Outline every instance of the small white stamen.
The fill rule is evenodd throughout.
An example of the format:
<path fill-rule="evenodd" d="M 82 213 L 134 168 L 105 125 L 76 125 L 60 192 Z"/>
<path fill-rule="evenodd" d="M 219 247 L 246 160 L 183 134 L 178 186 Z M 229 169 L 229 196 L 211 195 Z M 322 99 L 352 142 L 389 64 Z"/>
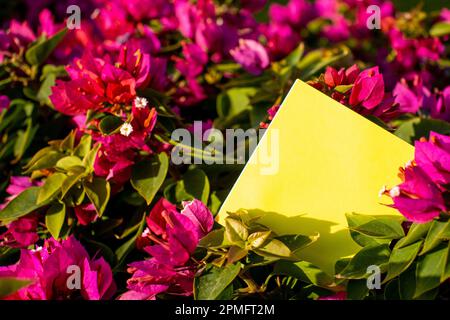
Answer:
<path fill-rule="evenodd" d="M 389 195 L 393 198 L 396 197 L 400 195 L 400 188 L 397 186 L 393 188 L 389 191 Z"/>
<path fill-rule="evenodd" d="M 33 252 L 38 252 L 42 250 L 44 248 L 41 246 L 36 246 L 36 248 L 31 250 Z"/>
<path fill-rule="evenodd" d="M 378 194 L 379 197 L 383 197 L 382 196 L 386 191 L 387 189 L 385 185 L 380 189 L 380 190 Z"/>
<path fill-rule="evenodd" d="M 146 98 L 142 97 L 136 97 L 134 101 L 134 103 L 135 107 L 141 109 L 141 108 L 145 108 L 147 105 L 148 104 L 148 100 Z"/>
<path fill-rule="evenodd" d="M 150 232 L 149 228 L 146 228 L 142 234 L 142 237 L 145 237 L 150 234 Z"/>
<path fill-rule="evenodd" d="M 405 164 L 405 168 L 407 168 L 411 166 L 412 166 L 412 160 L 410 160 Z"/>
<path fill-rule="evenodd" d="M 129 136 L 133 131 L 133 128 L 131 124 L 126 122 L 126 123 L 123 124 L 120 128 L 120 133 L 125 136 Z"/>

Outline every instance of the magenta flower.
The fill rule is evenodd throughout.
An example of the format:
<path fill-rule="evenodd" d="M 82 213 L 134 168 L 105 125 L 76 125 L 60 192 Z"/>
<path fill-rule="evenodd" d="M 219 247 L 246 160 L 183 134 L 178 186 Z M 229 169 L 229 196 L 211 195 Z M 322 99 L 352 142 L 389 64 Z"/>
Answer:
<path fill-rule="evenodd" d="M 422 168 L 427 175 L 433 182 L 444 185 L 450 183 L 450 137 L 432 132 L 431 131 L 429 141 L 422 139 L 415 143 L 415 161 L 418 166 Z"/>
<path fill-rule="evenodd" d="M 32 283 L 13 294 L 7 297 L 7 299 L 21 300 L 51 300 L 74 299 L 99 300 L 111 298 L 115 292 L 116 288 L 110 267 L 103 258 L 91 259 L 86 251 L 80 243 L 72 236 L 65 240 L 58 242 L 54 239 L 46 240 L 44 246 L 33 250 L 22 250 L 19 262 L 13 265 L 4 267 L 0 267 L 0 278 L 5 277 L 11 277 L 30 280 Z M 80 269 L 80 289 L 72 289 L 68 286 L 69 278 L 73 273 L 73 267 Z"/>
<path fill-rule="evenodd" d="M 356 64 L 347 69 L 341 68 L 339 71 L 329 66 L 326 69 L 324 76 L 325 83 L 331 88 L 341 85 L 349 85 L 354 83 L 359 75 L 360 71 Z"/>
<path fill-rule="evenodd" d="M 148 54 L 144 54 L 138 49 L 124 46 L 119 55 L 118 60 L 114 65 L 100 58 L 93 58 L 89 54 L 85 54 L 82 59 L 75 59 L 73 63 L 67 68 L 71 81 L 56 80 L 56 86 L 52 87 L 52 94 L 50 98 L 56 109 L 65 114 L 74 116 L 75 115 L 84 114 L 89 110 L 101 110 L 108 111 L 108 105 L 127 104 L 131 104 L 136 95 L 136 89 L 147 84 L 150 80 L 149 76 L 150 66 L 150 58 Z"/>
<path fill-rule="evenodd" d="M 134 275 L 127 282 L 129 291 L 123 294 L 119 299 L 126 300 L 134 300 L 155 299 L 157 294 L 164 292 L 168 294 L 188 296 L 192 294 L 194 277 L 198 267 L 191 257 L 195 250 L 201 237 L 210 232 L 213 226 L 214 221 L 211 213 L 204 204 L 197 200 L 182 203 L 184 208 L 180 214 L 174 205 L 162 197 L 154 207 L 147 218 L 147 228 L 138 242 L 138 247 L 142 247 L 153 257 L 150 259 L 132 263 L 128 271 Z"/>
<path fill-rule="evenodd" d="M 0 246 L 6 246 L 18 248 L 24 248 L 35 243 L 40 239 L 37 233 L 38 220 L 38 216 L 34 214 L 30 214 L 20 218 L 10 223 L 7 227 L 7 231 L 0 235 Z"/>
<path fill-rule="evenodd" d="M 0 113 L 4 110 L 8 109 L 10 105 L 10 99 L 5 95 L 0 95 Z"/>
<path fill-rule="evenodd" d="M 264 69 L 268 67 L 270 62 L 268 54 L 264 47 L 259 43 L 253 40 L 247 39 L 239 39 L 239 46 L 235 48 L 230 51 L 231 56 L 248 72 L 254 75 L 258 75 L 262 73 Z"/>
<path fill-rule="evenodd" d="M 431 94 L 427 97 L 429 98 L 424 101 L 424 109 L 428 111 L 432 118 L 441 119 L 445 121 L 450 122 L 450 86 L 448 86 L 436 96 Z"/>
<path fill-rule="evenodd" d="M 446 210 L 446 209 L 440 188 L 435 184 L 431 180 L 419 166 L 409 166 L 404 169 L 404 182 L 390 190 L 389 194 L 393 198 L 394 204 L 392 205 L 409 220 L 415 222 L 422 223 L 427 222 L 439 216 L 440 213 Z"/>
<path fill-rule="evenodd" d="M 358 76 L 354 84 L 349 100 L 350 105 L 353 106 L 361 105 L 367 109 L 372 109 L 381 103 L 384 97 L 384 82 L 382 74 L 379 73 L 378 67 L 372 67 L 374 68 L 367 69 L 361 72 Z"/>
<path fill-rule="evenodd" d="M 289 54 L 297 46 L 300 41 L 300 35 L 294 31 L 292 27 L 286 24 L 276 23 L 270 23 L 272 24 L 262 26 L 263 33 L 267 40 L 267 44 L 266 47 L 269 53 L 272 60 L 278 60 L 283 58 Z"/>
<path fill-rule="evenodd" d="M 87 203 L 89 204 L 85 204 L 78 206 L 74 207 L 74 212 L 78 220 L 81 225 L 85 226 L 96 220 L 98 217 L 97 211 L 92 203 Z"/>
<path fill-rule="evenodd" d="M 347 298 L 347 293 L 344 291 L 342 291 L 332 295 L 319 297 L 317 300 L 346 300 Z"/>
<path fill-rule="evenodd" d="M 450 137 L 431 132 L 429 141 L 423 138 L 415 143 L 415 157 L 414 162 L 405 168 L 403 174 L 403 183 L 393 188 L 387 193 L 393 198 L 394 206 L 408 219 L 415 222 L 427 222 L 439 216 L 441 212 L 446 212 L 449 210 L 448 203 L 446 203 L 444 194 L 448 192 L 448 186 L 450 182 Z"/>
<path fill-rule="evenodd" d="M 176 67 L 184 77 L 188 78 L 194 78 L 200 75 L 208 61 L 208 56 L 202 48 L 196 44 L 192 43 L 183 43 L 183 55 L 184 59 L 179 58 L 175 58 L 176 63 Z"/>
<path fill-rule="evenodd" d="M 241 0 L 240 2 L 243 9 L 246 9 L 252 12 L 256 12 L 262 9 L 266 5 L 267 1 L 268 0 Z"/>

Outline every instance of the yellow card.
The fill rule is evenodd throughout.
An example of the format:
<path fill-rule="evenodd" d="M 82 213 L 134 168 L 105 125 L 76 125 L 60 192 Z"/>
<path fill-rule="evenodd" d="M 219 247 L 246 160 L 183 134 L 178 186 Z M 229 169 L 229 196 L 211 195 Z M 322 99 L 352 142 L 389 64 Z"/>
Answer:
<path fill-rule="evenodd" d="M 414 148 L 407 143 L 302 81 L 297 80 L 282 105 L 221 208 L 217 219 L 221 223 L 228 212 L 232 212 L 242 208 L 253 214 L 262 214 L 261 223 L 266 225 L 279 234 L 293 234 L 298 233 L 308 235 L 320 233 L 319 240 L 299 253 L 302 258 L 320 267 L 327 272 L 333 275 L 335 262 L 340 258 L 353 255 L 359 250 L 359 246 L 351 239 L 347 226 L 345 213 L 354 212 L 364 214 L 397 215 L 396 210 L 382 204 L 390 203 L 387 197 L 381 199 L 378 194 L 383 185 L 392 186 L 399 183 L 398 168 L 413 158 Z"/>

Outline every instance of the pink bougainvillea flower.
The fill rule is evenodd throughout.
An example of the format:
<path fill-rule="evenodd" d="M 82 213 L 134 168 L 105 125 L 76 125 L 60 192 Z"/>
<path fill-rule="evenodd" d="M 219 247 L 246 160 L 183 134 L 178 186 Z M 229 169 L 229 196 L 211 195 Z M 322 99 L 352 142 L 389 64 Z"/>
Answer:
<path fill-rule="evenodd" d="M 368 109 L 372 109 L 381 103 L 384 97 L 384 82 L 382 74 L 379 71 L 378 67 L 374 67 L 365 70 L 360 73 L 356 79 L 350 95 L 349 102 L 351 106 L 355 106 L 360 105 Z"/>
<path fill-rule="evenodd" d="M 212 228 L 214 224 L 214 220 L 212 215 L 208 208 L 200 201 L 196 199 L 190 201 L 184 201 L 183 204 L 184 209 L 181 212 L 181 214 L 187 216 L 194 224 L 197 230 L 197 234 L 199 239 L 205 236 Z"/>
<path fill-rule="evenodd" d="M 163 17 L 168 15 L 172 13 L 172 8 L 171 3 L 165 0 L 120 0 L 120 1 L 134 20 L 139 21 L 146 19 L 155 19 Z M 144 11 L 143 8 L 147 8 Z"/>
<path fill-rule="evenodd" d="M 8 97 L 4 95 L 0 95 L 0 113 L 4 110 L 8 109 L 10 105 L 10 101 Z"/>
<path fill-rule="evenodd" d="M 398 186 L 390 190 L 389 194 L 393 199 L 393 206 L 409 220 L 415 222 L 422 223 L 427 222 L 439 216 L 440 213 L 446 210 L 446 208 L 442 196 L 442 192 L 437 185 L 432 182 L 432 181 L 420 167 L 412 165 L 405 168 L 404 171 L 404 182 Z"/>
<path fill-rule="evenodd" d="M 239 39 L 239 46 L 235 48 L 230 51 L 231 56 L 248 72 L 254 75 L 258 75 L 262 73 L 262 71 L 268 67 L 270 62 L 268 54 L 264 47 L 256 41 L 248 39 Z"/>
<path fill-rule="evenodd" d="M 446 49 L 439 39 L 435 37 L 425 38 L 407 38 L 399 29 L 394 26 L 390 25 L 388 34 L 392 47 L 396 53 L 395 60 L 397 62 L 406 69 L 412 69 L 419 61 L 425 62 L 428 60 L 435 61 L 439 59 Z"/>
<path fill-rule="evenodd" d="M 0 267 L 0 278 L 9 277 L 30 280 L 31 284 L 19 290 L 5 299 L 24 300 L 46 300 L 79 299 L 93 300 L 108 299 L 112 297 L 115 292 L 116 288 L 110 267 L 103 258 L 95 259 L 91 259 L 86 251 L 80 243 L 72 236 L 67 239 L 60 242 L 53 239 L 46 240 L 43 248 L 40 247 L 34 250 L 28 250 L 22 249 L 20 259 L 16 264 L 4 267 Z M 69 278 L 74 273 L 74 267 L 80 269 L 80 289 L 72 289 L 67 285 Z"/>
<path fill-rule="evenodd" d="M 269 16 L 271 21 L 275 23 L 284 24 L 288 24 L 297 29 L 303 27 L 309 21 L 313 19 L 316 15 L 316 10 L 313 4 L 305 0 L 290 0 L 287 5 L 276 4 L 272 4 L 269 9 Z"/>
<path fill-rule="evenodd" d="M 423 138 L 415 143 L 415 162 L 426 174 L 433 182 L 444 185 L 450 183 L 450 137 L 432 132 L 431 131 L 429 141 Z"/>
<path fill-rule="evenodd" d="M 75 116 L 75 115 L 84 114 L 89 110 L 101 110 L 108 111 L 107 105 L 126 104 L 131 104 L 136 96 L 136 89 L 149 83 L 151 80 L 149 76 L 150 70 L 150 58 L 148 54 L 144 54 L 138 49 L 124 46 L 120 52 L 117 61 L 114 65 L 103 59 L 93 57 L 87 53 L 80 59 L 75 59 L 73 63 L 67 68 L 71 81 L 56 80 L 56 86 L 52 87 L 52 93 L 50 98 L 56 109 L 65 114 Z"/>
<path fill-rule="evenodd" d="M 266 5 L 267 1 L 268 0 L 241 0 L 241 4 L 242 8 L 246 9 L 252 12 L 256 12 L 262 9 Z"/>
<path fill-rule="evenodd" d="M 318 300 L 346 300 L 347 298 L 347 293 L 343 291 L 332 295 L 319 297 Z"/>
<path fill-rule="evenodd" d="M 7 231 L 0 235 L 0 246 L 4 246 L 24 248 L 32 244 L 36 243 L 39 239 L 37 232 L 38 220 L 38 216 L 34 214 L 30 214 L 20 218 L 10 223 L 7 227 Z"/>
<path fill-rule="evenodd" d="M 262 26 L 263 33 L 267 40 L 266 47 L 269 53 L 272 60 L 278 60 L 283 58 L 288 55 L 291 51 L 295 49 L 296 45 L 300 42 L 300 35 L 294 31 L 292 27 L 286 24 L 276 23 L 270 23 L 272 24 Z"/>
<path fill-rule="evenodd" d="M 138 247 L 142 247 L 153 257 L 150 259 L 132 263 L 128 271 L 134 275 L 127 282 L 128 291 L 119 298 L 124 300 L 131 299 L 136 300 L 155 299 L 156 295 L 163 292 L 168 294 L 188 296 L 192 294 L 194 277 L 198 267 L 191 257 L 195 250 L 201 237 L 210 232 L 213 226 L 214 221 L 211 213 L 204 204 L 197 200 L 182 203 L 184 208 L 180 214 L 175 206 L 162 197 L 152 209 L 147 219 L 147 227 L 138 241 Z"/>
<path fill-rule="evenodd" d="M 175 58 L 176 63 L 176 67 L 184 77 L 188 78 L 192 78 L 196 77 L 201 74 L 204 68 L 208 61 L 208 56 L 206 53 L 201 47 L 194 43 L 182 43 L 183 49 L 182 48 L 184 59 L 179 58 Z"/>
<path fill-rule="evenodd" d="M 415 159 L 402 171 L 403 183 L 391 189 L 384 192 L 394 200 L 394 207 L 398 209 L 405 217 L 412 221 L 421 223 L 429 221 L 439 216 L 441 212 L 446 212 L 450 209 L 445 199 L 445 194 L 449 191 L 448 188 L 450 181 L 450 137 L 432 132 L 431 131 L 429 140 L 423 138 L 415 142 Z"/>
<path fill-rule="evenodd" d="M 325 83 L 331 88 L 341 85 L 349 85 L 354 83 L 359 75 L 360 71 L 356 64 L 347 69 L 341 68 L 339 71 L 332 67 L 328 66 L 326 69 L 324 76 Z"/>
<path fill-rule="evenodd" d="M 96 175 L 106 177 L 106 179 L 114 181 L 117 185 L 122 185 L 130 179 L 132 166 L 133 165 L 136 154 L 129 142 L 129 138 L 119 134 L 112 134 L 114 135 L 96 137 L 95 140 L 101 142 L 101 146 L 96 156 L 94 164 L 94 170 Z"/>
<path fill-rule="evenodd" d="M 416 113 L 422 105 L 423 99 L 423 88 L 422 84 L 418 78 L 416 78 L 411 89 L 408 85 L 405 79 L 404 79 L 396 85 L 394 89 L 393 94 L 395 98 L 395 101 L 398 105 L 400 110 L 404 112 Z"/>
<path fill-rule="evenodd" d="M 74 207 L 74 212 L 80 224 L 85 226 L 96 220 L 98 217 L 98 215 L 94 205 L 91 203 L 87 203 L 89 204 L 85 204 L 78 206 Z"/>
<path fill-rule="evenodd" d="M 127 286 L 129 290 L 120 296 L 119 300 L 154 300 L 157 294 L 164 292 L 168 294 L 182 296 L 188 296 L 192 295 L 193 287 L 193 280 L 197 269 L 195 265 L 189 265 L 181 267 L 174 267 L 166 264 L 160 263 L 154 258 L 146 260 L 134 262 L 129 265 L 128 271 L 134 275 L 127 282 Z"/>
<path fill-rule="evenodd" d="M 429 95 L 424 98 L 424 103 L 423 107 L 432 117 L 437 119 L 441 119 L 445 121 L 450 122 L 450 86 L 448 86 L 436 96 L 430 93 Z"/>

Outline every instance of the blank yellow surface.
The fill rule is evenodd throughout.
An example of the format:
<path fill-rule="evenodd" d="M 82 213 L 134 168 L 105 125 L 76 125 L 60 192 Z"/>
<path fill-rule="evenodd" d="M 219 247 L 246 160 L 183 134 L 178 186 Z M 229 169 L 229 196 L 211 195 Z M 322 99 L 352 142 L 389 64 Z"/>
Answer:
<path fill-rule="evenodd" d="M 397 215 L 397 211 L 382 204 L 390 203 L 387 197 L 379 198 L 378 193 L 383 185 L 393 186 L 399 182 L 398 169 L 413 157 L 414 147 L 298 79 L 291 89 L 284 102 L 220 210 L 218 217 L 220 223 L 228 211 L 235 211 L 241 208 L 247 209 L 252 213 L 265 215 L 260 221 L 280 234 L 300 233 L 310 235 L 320 232 L 320 239 L 309 247 L 301 251 L 300 256 L 306 260 L 315 264 L 332 275 L 335 261 L 342 257 L 352 255 L 360 248 L 350 237 L 346 222 L 345 213 L 352 212 L 370 214 Z M 279 137 L 278 153 L 279 159 L 279 171 L 273 175 L 262 174 L 267 160 L 267 154 L 264 150 L 276 130 Z"/>

